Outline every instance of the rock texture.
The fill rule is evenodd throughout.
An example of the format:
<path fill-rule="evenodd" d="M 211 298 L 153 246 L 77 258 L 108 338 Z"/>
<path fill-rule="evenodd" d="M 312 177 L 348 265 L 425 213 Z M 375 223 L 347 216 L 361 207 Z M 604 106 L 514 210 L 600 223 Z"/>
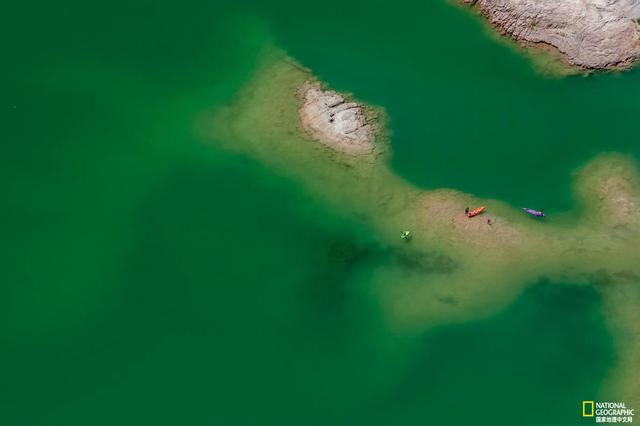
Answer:
<path fill-rule="evenodd" d="M 376 126 L 368 117 L 364 107 L 355 102 L 350 101 L 340 94 L 334 91 L 326 89 L 318 82 L 305 82 L 298 92 L 304 101 L 299 111 L 302 126 L 310 136 L 333 149 L 351 155 L 367 154 L 373 152 Z"/>
<path fill-rule="evenodd" d="M 603 69 L 629 66 L 640 57 L 640 26 L 638 22 L 640 15 L 640 0 L 461 0 L 465 3 L 474 4 L 501 31 L 518 41 L 526 43 L 543 43 L 553 46 L 563 53 L 571 64 L 589 69 Z"/>

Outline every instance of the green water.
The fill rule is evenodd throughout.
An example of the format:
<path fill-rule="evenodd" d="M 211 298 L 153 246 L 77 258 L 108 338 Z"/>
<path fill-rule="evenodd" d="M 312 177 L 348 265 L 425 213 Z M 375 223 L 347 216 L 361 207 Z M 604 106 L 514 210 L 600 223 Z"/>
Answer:
<path fill-rule="evenodd" d="M 326 81 L 388 110 L 392 121 L 395 170 L 412 182 L 427 188 L 452 187 L 486 197 L 500 198 L 518 206 L 537 205 L 553 210 L 568 209 L 571 204 L 569 178 L 571 171 L 603 150 L 640 154 L 636 133 L 636 114 L 640 107 L 640 72 L 549 80 L 542 78 L 527 59 L 505 43 L 501 44 L 487 36 L 484 25 L 476 17 L 442 1 L 425 2 L 419 6 L 410 1 L 374 2 L 369 11 L 358 4 L 341 5 L 339 14 L 330 6 L 322 7 L 311 17 L 301 17 L 297 9 L 288 14 L 282 8 L 269 12 L 281 45 Z M 329 31 L 327 21 L 333 22 Z"/>
<path fill-rule="evenodd" d="M 593 397 L 616 355 L 601 318 L 599 297 L 592 288 L 539 283 L 496 317 L 404 336 L 387 328 L 377 305 L 368 297 L 369 272 L 394 258 L 370 229 L 320 205 L 301 185 L 276 175 L 251 160 L 228 153 L 197 137 L 193 123 L 202 111 L 226 103 L 249 78 L 262 47 L 275 42 L 331 84 L 387 109 L 391 120 L 394 168 L 400 175 L 423 187 L 448 186 L 512 202 L 561 210 L 571 206 L 570 171 L 601 150 L 640 153 L 633 126 L 640 99 L 639 72 L 553 80 L 539 76 L 526 58 L 488 36 L 476 18 L 443 2 L 303 5 L 295 2 L 172 3 L 135 1 L 126 4 L 73 2 L 9 5 L 0 29 L 4 47 L 2 122 L 5 130 L 0 153 L 2 258 L 0 384 L 0 425 L 277 424 L 578 425 L 579 401 Z"/>

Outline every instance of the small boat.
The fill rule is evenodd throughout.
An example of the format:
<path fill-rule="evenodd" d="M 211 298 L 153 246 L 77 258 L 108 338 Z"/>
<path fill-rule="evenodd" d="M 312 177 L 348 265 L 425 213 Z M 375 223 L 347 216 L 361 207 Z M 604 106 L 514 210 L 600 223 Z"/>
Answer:
<path fill-rule="evenodd" d="M 534 216 L 537 217 L 544 217 L 546 216 L 543 210 L 538 211 L 533 209 L 525 208 L 522 209 L 522 210 L 529 214 Z"/>
<path fill-rule="evenodd" d="M 472 210 L 467 213 L 467 217 L 471 218 L 472 217 L 476 216 L 484 212 L 486 208 L 484 207 L 486 206 L 482 206 Z"/>
<path fill-rule="evenodd" d="M 400 234 L 402 235 L 400 235 L 403 240 L 410 240 L 411 238 L 411 232 L 407 230 L 404 231 Z"/>

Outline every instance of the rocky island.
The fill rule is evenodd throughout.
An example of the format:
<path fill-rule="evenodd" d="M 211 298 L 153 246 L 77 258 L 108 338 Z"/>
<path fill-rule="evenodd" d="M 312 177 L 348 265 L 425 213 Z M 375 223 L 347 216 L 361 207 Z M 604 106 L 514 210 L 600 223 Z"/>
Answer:
<path fill-rule="evenodd" d="M 473 5 L 501 32 L 523 45 L 545 45 L 555 47 L 571 65 L 587 69 L 628 68 L 640 57 L 640 0 L 461 0 L 465 3 Z"/>
<path fill-rule="evenodd" d="M 369 154 L 374 150 L 374 138 L 377 127 L 370 116 L 372 112 L 355 102 L 349 100 L 344 96 L 332 90 L 324 88 L 320 82 L 314 81 L 306 81 L 298 92 L 303 101 L 299 111 L 302 127 L 311 137 L 323 144 L 337 151 L 352 155 Z"/>

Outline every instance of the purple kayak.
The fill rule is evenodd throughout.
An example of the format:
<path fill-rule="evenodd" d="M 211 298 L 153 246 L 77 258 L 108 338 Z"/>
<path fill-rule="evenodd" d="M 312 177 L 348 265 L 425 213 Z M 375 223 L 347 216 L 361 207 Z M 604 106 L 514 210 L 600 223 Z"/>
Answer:
<path fill-rule="evenodd" d="M 523 208 L 522 210 L 531 215 L 538 217 L 545 217 L 545 215 L 543 211 L 539 211 L 532 209 L 527 208 Z"/>

